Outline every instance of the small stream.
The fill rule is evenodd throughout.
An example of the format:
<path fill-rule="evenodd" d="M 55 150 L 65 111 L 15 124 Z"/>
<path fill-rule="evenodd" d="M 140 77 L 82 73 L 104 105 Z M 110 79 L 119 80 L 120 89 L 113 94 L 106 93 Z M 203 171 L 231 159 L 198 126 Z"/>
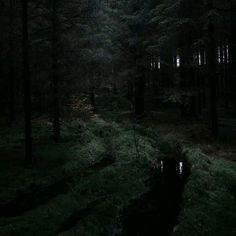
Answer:
<path fill-rule="evenodd" d="M 181 208 L 182 194 L 186 180 L 190 173 L 190 170 L 186 162 L 169 159 L 165 159 L 161 164 L 160 168 L 154 173 L 150 181 L 150 191 L 141 198 L 132 202 L 127 208 L 122 211 L 118 221 L 119 221 L 111 236 L 166 236 L 170 235 L 174 228 L 174 227 L 178 225 L 178 216 Z"/>

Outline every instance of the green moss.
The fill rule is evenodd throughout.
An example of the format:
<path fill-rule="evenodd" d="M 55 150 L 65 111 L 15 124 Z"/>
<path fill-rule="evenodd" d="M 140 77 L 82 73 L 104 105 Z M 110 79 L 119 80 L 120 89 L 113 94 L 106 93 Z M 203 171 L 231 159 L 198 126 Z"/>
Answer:
<path fill-rule="evenodd" d="M 182 149 L 186 158 L 191 165 L 191 174 L 185 187 L 183 199 L 183 207 L 179 219 L 180 223 L 176 231 L 173 235 L 190 236 L 201 236 L 218 236 L 226 235 L 228 236 L 235 235 L 236 231 L 235 225 L 236 219 L 236 210 L 235 197 L 230 190 L 236 181 L 236 163 L 215 157 L 210 157 L 202 153 L 201 149 L 189 148 L 190 147 Z"/>
<path fill-rule="evenodd" d="M 22 216 L 17 217 L 12 219 L 2 219 L 1 224 L 0 231 L 2 235 L 47 235 L 54 235 L 58 231 L 65 220 L 70 217 L 70 216 L 75 210 L 79 211 L 80 209 L 84 209 L 89 203 L 95 199 L 91 196 L 90 198 L 78 198 L 78 195 L 71 193 L 64 195 L 60 195 L 53 199 L 47 202 L 47 204 L 40 206 L 33 210 L 28 212 Z M 4 226 L 2 225 L 4 221 Z"/>
<path fill-rule="evenodd" d="M 150 169 L 158 158 L 172 157 L 179 158 L 181 153 L 183 158 L 187 160 L 191 167 L 191 174 L 185 187 L 183 198 L 183 204 L 179 219 L 179 225 L 173 235 L 180 236 L 210 236 L 235 235 L 236 209 L 236 163 L 217 157 L 212 157 L 205 154 L 199 149 L 193 148 L 180 136 L 171 133 L 166 135 L 151 130 L 140 132 L 144 128 L 137 126 L 135 133 L 131 124 L 122 127 L 114 122 L 109 122 L 97 117 L 85 123 L 79 120 L 63 123 L 62 133 L 64 142 L 57 146 L 50 141 L 51 124 L 35 124 L 34 127 L 36 148 L 35 153 L 37 160 L 35 167 L 27 170 L 22 164 L 23 156 L 22 145 L 23 141 L 22 130 L 5 132 L 4 137 L 0 140 L 1 168 L 0 180 L 1 188 L 0 201 L 3 205 L 15 200 L 19 191 L 30 195 L 32 184 L 43 189 L 62 179 L 68 187 L 67 192 L 58 194 L 24 212 L 16 217 L 0 219 L 0 235 L 54 235 L 61 231 L 59 235 L 77 235 L 90 236 L 99 235 L 110 230 L 120 209 L 129 204 L 132 199 L 136 199 L 148 190 L 145 182 L 150 176 Z M 81 216 L 79 222 L 75 221 L 68 229 L 60 230 L 62 225 L 76 213 Z M 95 164 L 100 162 L 106 157 L 112 158 L 116 162 L 96 168 L 92 168 Z M 159 150 L 155 147 L 156 143 L 152 136 L 147 133 L 156 135 Z M 91 209 L 90 204 L 95 201 L 97 202 Z M 43 191 L 36 196 L 39 198 Z"/>
<path fill-rule="evenodd" d="M 158 157 L 158 151 L 153 146 L 153 141 L 149 138 L 134 133 L 132 127 L 124 129 L 114 122 L 107 122 L 100 118 L 94 118 L 86 123 L 81 124 L 77 122 L 64 124 L 63 135 L 67 137 L 71 137 L 69 142 L 54 145 L 53 143 L 45 144 L 40 140 L 45 131 L 40 131 L 37 137 L 40 146 L 35 153 L 36 153 L 39 160 L 34 169 L 26 169 L 21 165 L 14 165 L 21 177 L 11 185 L 14 192 L 5 187 L 3 192 L 8 194 L 1 197 L 2 201 L 16 198 L 15 193 L 19 190 L 19 186 L 23 186 L 24 192 L 28 192 L 32 183 L 37 186 L 49 186 L 55 182 L 62 178 L 69 187 L 66 193 L 56 195 L 44 202 L 34 206 L 33 208 L 16 217 L 0 219 L 0 235 L 54 235 L 59 232 L 62 225 L 70 219 L 73 214 L 84 214 L 78 222 L 72 222 L 72 226 L 68 229 L 62 230 L 61 235 L 98 235 L 109 230 L 113 224 L 120 209 L 129 203 L 130 199 L 136 199 L 148 190 L 144 182 L 149 178 L 149 172 L 152 161 Z M 95 164 L 100 162 L 107 157 L 111 158 L 116 162 L 96 168 L 92 168 Z M 87 209 L 90 203 L 98 200 L 91 210 Z M 9 180 L 14 178 L 13 172 L 10 171 Z M 86 209 L 87 214 L 81 213 L 84 209 Z M 6 177 L 4 172 L 1 177 Z"/>

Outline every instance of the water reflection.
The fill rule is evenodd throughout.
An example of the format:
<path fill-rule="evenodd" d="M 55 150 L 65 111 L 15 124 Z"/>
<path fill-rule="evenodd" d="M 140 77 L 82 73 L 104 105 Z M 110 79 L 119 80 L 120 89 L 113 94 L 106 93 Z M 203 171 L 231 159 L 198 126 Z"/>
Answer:
<path fill-rule="evenodd" d="M 175 170 L 177 174 L 178 173 L 181 177 L 184 173 L 184 162 L 182 161 L 178 161 L 172 160 L 171 162 L 174 164 L 171 164 L 175 166 Z M 160 168 L 159 166 L 161 173 L 163 173 L 165 168 L 164 166 L 165 164 L 169 166 L 169 167 L 166 168 L 169 169 L 170 165 L 170 163 L 166 163 L 169 161 L 166 162 L 162 161 L 160 163 Z"/>
<path fill-rule="evenodd" d="M 153 177 L 150 181 L 150 191 L 141 198 L 134 201 L 125 209 L 122 211 L 118 221 L 111 234 L 107 235 L 112 236 L 167 236 L 171 234 L 174 228 L 178 223 L 178 216 L 180 209 L 183 189 L 184 187 L 185 181 L 189 173 L 188 167 L 184 161 L 179 161 L 171 159 L 166 159 L 161 161 L 158 170 L 155 172 Z"/>

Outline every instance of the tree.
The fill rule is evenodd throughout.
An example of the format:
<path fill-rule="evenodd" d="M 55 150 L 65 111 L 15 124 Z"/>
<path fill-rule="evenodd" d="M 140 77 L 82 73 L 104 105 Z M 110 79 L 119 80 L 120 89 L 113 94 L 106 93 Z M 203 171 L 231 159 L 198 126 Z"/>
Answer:
<path fill-rule="evenodd" d="M 25 123 L 25 160 L 27 164 L 31 164 L 33 160 L 32 153 L 32 139 L 31 135 L 32 131 L 31 124 L 31 83 L 29 65 L 29 44 L 28 23 L 28 0 L 22 0 L 22 44 L 23 68 L 24 90 L 24 101 Z"/>
<path fill-rule="evenodd" d="M 58 15 L 58 11 L 57 7 L 58 1 L 54 0 L 52 0 L 52 76 L 53 96 L 53 111 L 54 109 L 53 118 L 53 136 L 55 141 L 58 142 L 60 139 L 60 110 L 59 95 L 59 91 L 58 87 L 59 79 L 58 52 L 58 46 L 59 48 L 58 40 L 59 36 L 58 31 L 59 24 Z"/>
<path fill-rule="evenodd" d="M 216 92 L 217 86 L 217 78 L 216 74 L 217 68 L 217 54 L 216 50 L 217 50 L 215 39 L 215 27 L 213 21 L 213 20 L 210 16 L 207 28 L 208 34 L 207 56 L 208 73 L 209 77 L 210 91 L 210 112 L 211 130 L 214 136 L 217 137 L 218 135 L 218 125 L 217 106 L 217 96 Z M 208 1 L 208 11 L 214 10 L 213 9 L 213 4 L 212 0 Z"/>
<path fill-rule="evenodd" d="M 235 30 L 236 24 L 236 3 L 234 0 L 230 0 L 230 28 L 229 45 L 229 49 L 228 47 L 229 53 L 229 58 L 230 72 L 230 76 L 231 82 L 233 86 L 233 92 L 232 90 L 233 95 L 234 105 L 234 115 L 236 118 L 236 97 L 235 93 L 236 85 L 236 42 L 236 34 Z"/>
<path fill-rule="evenodd" d="M 9 123 L 12 124 L 12 123 L 15 119 L 15 66 L 14 39 L 14 19 L 15 5 L 13 0 L 9 0 L 9 51 L 8 56 L 9 54 L 9 61 L 8 59 L 9 65 L 8 64 L 9 82 Z"/>

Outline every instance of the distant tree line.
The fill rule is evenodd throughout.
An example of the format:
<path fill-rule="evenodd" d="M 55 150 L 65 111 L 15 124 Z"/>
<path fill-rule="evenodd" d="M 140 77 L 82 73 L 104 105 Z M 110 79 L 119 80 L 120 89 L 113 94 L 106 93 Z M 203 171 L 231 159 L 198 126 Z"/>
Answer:
<path fill-rule="evenodd" d="M 236 2 L 232 0 L 219 1 L 215 0 L 202 0 L 198 1 L 190 0 L 164 0 L 154 5 L 150 13 L 151 17 L 148 25 L 149 31 L 148 36 L 145 40 L 146 49 L 150 57 L 150 64 L 151 76 L 155 94 L 168 92 L 167 96 L 179 105 L 183 117 L 188 115 L 198 117 L 209 113 L 209 122 L 213 135 L 217 137 L 218 133 L 218 117 L 226 114 L 230 117 L 235 117 L 236 113 L 235 86 L 235 45 L 235 24 L 236 20 L 235 7 Z"/>
<path fill-rule="evenodd" d="M 0 27 L 1 31 L 0 40 L 0 90 L 1 118 L 6 119 L 10 125 L 25 114 L 26 160 L 29 164 L 33 160 L 32 153 L 31 121 L 33 117 L 48 115 L 53 122 L 52 136 L 56 142 L 60 141 L 61 133 L 61 120 L 66 114 L 66 106 L 73 97 L 86 93 L 90 96 L 91 104 L 96 107 L 96 95 L 102 87 L 108 87 L 115 92 L 126 92 L 128 98 L 133 105 L 134 113 L 138 116 L 142 116 L 145 110 L 158 109 L 165 103 L 180 111 L 181 117 L 199 117 L 207 120 L 214 136 L 218 136 L 218 119 L 224 115 L 235 118 L 236 114 L 236 64 L 236 18 L 236 0 L 134 0 L 129 1 L 74 0 L 9 0 L 5 1 L 0 0 Z"/>

